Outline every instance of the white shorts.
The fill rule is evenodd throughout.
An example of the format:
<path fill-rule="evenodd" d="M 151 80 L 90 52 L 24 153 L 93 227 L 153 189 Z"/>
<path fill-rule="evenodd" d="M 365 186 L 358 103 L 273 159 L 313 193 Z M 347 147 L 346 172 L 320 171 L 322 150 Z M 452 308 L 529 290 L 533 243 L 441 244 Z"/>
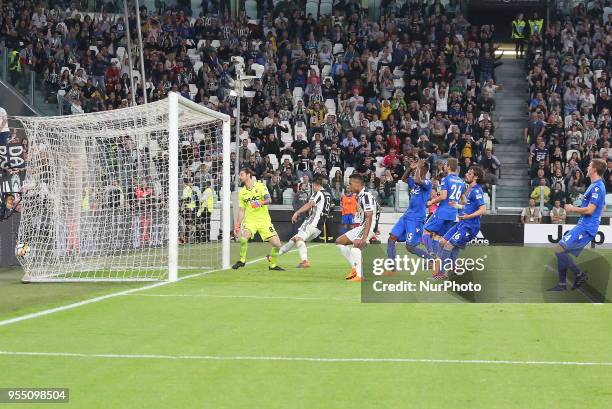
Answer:
<path fill-rule="evenodd" d="M 309 241 L 314 239 L 320 235 L 321 231 L 320 229 L 310 223 L 303 223 L 298 230 L 298 233 L 294 236 L 300 238 L 305 241 Z"/>
<path fill-rule="evenodd" d="M 363 225 L 354 228 L 348 231 L 344 234 L 351 242 L 353 242 L 359 237 L 361 237 L 363 231 L 365 226 Z M 368 236 L 363 238 L 368 242 L 375 235 L 375 231 L 373 226 L 368 234 Z"/>

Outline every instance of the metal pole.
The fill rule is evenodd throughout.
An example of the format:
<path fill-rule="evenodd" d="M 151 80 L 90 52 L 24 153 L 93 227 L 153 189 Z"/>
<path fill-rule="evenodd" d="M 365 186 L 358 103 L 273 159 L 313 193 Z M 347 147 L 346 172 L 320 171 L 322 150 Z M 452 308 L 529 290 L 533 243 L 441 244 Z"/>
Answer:
<path fill-rule="evenodd" d="M 31 71 L 30 72 L 30 102 L 33 107 L 34 105 L 34 99 L 35 79 L 35 71 L 33 70 Z"/>
<path fill-rule="evenodd" d="M 143 92 L 144 102 L 146 104 L 148 103 L 147 99 L 146 88 L 146 78 L 144 60 L 144 49 L 142 41 L 141 25 L 139 5 L 139 0 L 135 0 L 136 9 L 137 25 L 137 30 L 139 45 L 140 55 L 141 75 Z"/>
<path fill-rule="evenodd" d="M 492 191 L 491 204 L 491 208 L 492 212 L 497 213 L 496 202 L 496 185 L 492 185 Z"/>
<path fill-rule="evenodd" d="M 132 92 L 132 102 L 135 107 L 136 103 L 136 95 L 135 97 L 136 91 L 134 82 L 133 67 L 133 63 L 131 51 L 132 49 L 130 30 L 129 21 L 129 12 L 128 7 L 127 0 L 123 0 L 124 6 L 124 15 L 126 27 L 127 41 L 127 50 L 129 62 L 129 66 L 130 84 Z"/>
<path fill-rule="evenodd" d="M 239 186 L 240 180 L 239 182 L 240 160 L 239 156 L 240 140 L 239 138 L 240 134 L 240 120 L 241 110 L 240 101 L 242 94 L 242 86 L 241 73 L 239 70 L 237 73 L 237 82 L 238 86 L 237 95 L 238 93 L 237 100 L 236 131 L 235 152 L 236 153 L 235 162 L 235 179 L 234 188 L 235 192 L 238 192 Z"/>

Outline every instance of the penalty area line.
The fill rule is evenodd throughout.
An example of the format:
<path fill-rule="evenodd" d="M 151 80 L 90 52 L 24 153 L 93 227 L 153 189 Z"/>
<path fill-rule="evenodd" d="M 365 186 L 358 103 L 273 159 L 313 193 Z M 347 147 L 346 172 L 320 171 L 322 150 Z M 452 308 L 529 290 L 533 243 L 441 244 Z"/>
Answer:
<path fill-rule="evenodd" d="M 197 361 L 278 361 L 301 362 L 332 363 L 396 363 L 419 364 L 453 364 L 476 365 L 508 365 L 531 366 L 599 366 L 608 367 L 612 366 L 612 362 L 551 361 L 517 360 L 449 359 L 409 358 L 395 357 L 345 357 L 271 356 L 226 356 L 204 355 L 174 355 L 152 354 L 107 354 L 85 353 L 57 352 L 13 351 L 0 351 L 0 356 L 24 356 L 70 358 L 108 359 L 127 360 L 176 360 Z"/>
<path fill-rule="evenodd" d="M 155 293 L 153 294 L 127 294 L 127 296 L 152 297 L 171 298 L 217 298 L 240 299 L 250 299 L 273 300 L 284 300 L 307 301 L 359 301 L 359 298 L 336 298 L 314 297 L 301 297 L 279 296 L 270 296 L 248 295 L 227 295 L 205 294 L 200 294 L 196 293 L 192 294 L 159 294 Z"/>
<path fill-rule="evenodd" d="M 224 269 L 218 269 L 196 273 L 180 277 L 175 281 L 163 281 L 143 286 L 104 295 L 69 304 L 48 309 L 0 321 L 0 327 L 28 320 L 37 318 L 72 309 L 99 302 L 116 297 L 129 295 L 135 293 L 163 286 L 181 281 L 206 275 L 216 272 L 224 271 Z M 246 262 L 247 265 L 262 261 L 266 258 L 262 257 Z M 310 246 L 311 249 L 323 245 L 321 244 Z M 294 249 L 289 252 L 296 251 Z"/>

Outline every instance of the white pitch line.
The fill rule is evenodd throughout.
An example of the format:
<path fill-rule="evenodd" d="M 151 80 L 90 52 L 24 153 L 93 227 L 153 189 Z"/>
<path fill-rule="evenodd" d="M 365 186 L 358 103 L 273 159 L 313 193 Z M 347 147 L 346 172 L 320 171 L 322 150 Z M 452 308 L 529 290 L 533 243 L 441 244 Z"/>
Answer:
<path fill-rule="evenodd" d="M 6 326 L 15 323 L 40 317 L 76 308 L 95 303 L 119 296 L 123 296 L 138 292 L 143 291 L 189 279 L 198 277 L 216 272 L 223 271 L 223 269 L 219 269 L 192 274 L 185 276 L 179 277 L 177 281 L 164 281 L 135 288 L 112 293 L 97 297 L 45 310 L 13 318 L 0 321 L 0 327 Z M 264 257 L 248 261 L 246 264 L 252 264 L 263 260 L 266 258 Z M 321 244 L 310 246 L 311 249 L 323 245 Z"/>
<path fill-rule="evenodd" d="M 232 299 L 241 298 L 248 299 L 281 300 L 294 300 L 317 301 L 359 301 L 359 298 L 335 298 L 313 297 L 300 297 L 278 296 L 269 296 L 247 295 L 225 295 L 203 294 L 126 294 L 129 296 L 149 297 L 190 298 L 228 298 Z"/>
<path fill-rule="evenodd" d="M 608 367 L 612 366 L 612 362 L 589 362 L 567 361 L 495 360 L 473 359 L 437 359 L 390 357 L 386 358 L 364 357 L 325 357 L 257 356 L 226 356 L 204 355 L 173 355 L 151 354 L 106 354 L 84 353 L 56 352 L 10 351 L 0 351 L 0 356 L 31 356 L 77 358 L 88 358 L 107 359 L 140 360 L 148 359 L 157 360 L 227 361 L 280 361 L 303 362 L 334 363 L 413 363 L 436 364 L 463 364 L 486 365 L 565 366 L 601 366 Z"/>

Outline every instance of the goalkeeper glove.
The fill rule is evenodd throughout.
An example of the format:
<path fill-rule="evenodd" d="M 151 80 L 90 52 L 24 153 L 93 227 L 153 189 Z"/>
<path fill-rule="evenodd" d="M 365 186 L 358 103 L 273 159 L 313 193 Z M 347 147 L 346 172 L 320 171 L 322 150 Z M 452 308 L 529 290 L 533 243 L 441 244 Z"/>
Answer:
<path fill-rule="evenodd" d="M 251 201 L 251 204 L 252 208 L 258 208 L 262 206 L 263 206 L 263 204 L 256 200 L 252 200 L 254 201 Z"/>

